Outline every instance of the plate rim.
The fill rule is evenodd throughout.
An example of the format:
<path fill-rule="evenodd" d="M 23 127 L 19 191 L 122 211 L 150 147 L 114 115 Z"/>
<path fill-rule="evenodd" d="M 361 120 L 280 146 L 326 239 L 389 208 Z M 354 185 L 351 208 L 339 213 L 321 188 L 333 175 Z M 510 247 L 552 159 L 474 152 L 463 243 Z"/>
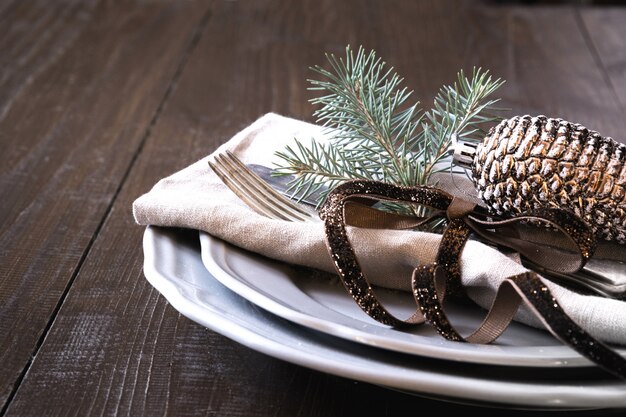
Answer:
<path fill-rule="evenodd" d="M 336 323 L 329 323 L 324 319 L 294 309 L 283 301 L 268 295 L 261 290 L 250 286 L 224 268 L 213 255 L 211 249 L 220 248 L 225 256 L 231 251 L 235 250 L 245 254 L 251 252 L 235 246 L 204 231 L 199 231 L 202 261 L 209 272 L 220 282 L 234 292 L 256 305 L 278 316 L 309 328 L 352 341 L 407 354 L 467 363 L 542 368 L 592 368 L 596 365 L 566 345 L 542 346 L 474 345 L 458 343 L 439 338 L 431 344 L 416 345 L 413 341 L 389 341 L 384 338 L 362 330 L 356 325 L 365 323 L 346 317 L 347 321 L 354 320 L 353 326 Z M 540 348 L 543 356 L 537 357 L 532 351 Z M 626 349 L 617 348 L 619 353 L 626 357 Z M 281 262 L 267 258 L 268 262 Z M 332 310 L 327 307 L 320 304 L 323 309 Z M 414 335 L 416 340 L 424 336 Z"/>
<path fill-rule="evenodd" d="M 472 375 L 445 373 L 421 369 L 412 363 L 402 366 L 355 355 L 356 360 L 374 362 L 379 366 L 393 369 L 393 380 L 384 380 L 379 372 L 374 372 L 368 366 L 359 369 L 337 360 L 337 356 L 320 357 L 316 355 L 305 355 L 299 350 L 252 330 L 230 320 L 227 312 L 221 312 L 215 305 L 199 304 L 185 296 L 180 286 L 189 286 L 191 292 L 198 289 L 183 279 L 167 277 L 157 266 L 155 246 L 151 245 L 160 232 L 152 226 L 148 226 L 143 236 L 144 256 L 144 274 L 148 282 L 179 312 L 191 320 L 254 350 L 291 363 L 331 374 L 406 392 L 438 399 L 466 400 L 471 401 L 480 398 L 487 402 L 483 406 L 514 408 L 522 407 L 529 410 L 590 410 L 626 407 L 626 399 L 623 395 L 624 382 L 611 379 L 609 383 L 597 383 L 587 387 L 581 386 L 579 380 L 568 381 L 569 385 L 551 384 L 548 390 L 536 392 L 537 386 L 524 379 L 520 382 L 511 380 L 482 378 Z M 473 380 L 491 385 L 492 390 L 478 389 L 476 384 L 469 383 Z M 290 327 L 300 327 L 292 323 L 282 320 Z M 331 343 L 327 341 L 315 341 L 317 345 Z M 382 356 L 393 356 L 394 352 L 384 352 Z M 602 393 L 602 398 L 597 398 L 591 393 Z M 525 396 L 519 387 L 524 387 L 528 390 Z M 341 355 L 350 354 L 333 348 Z M 611 394 L 603 392 L 607 387 L 611 390 Z M 210 271 L 202 270 L 211 278 Z M 306 344 L 313 342 L 301 338 Z M 439 382 L 427 376 L 439 378 Z M 417 389 L 416 381 L 421 383 Z"/>

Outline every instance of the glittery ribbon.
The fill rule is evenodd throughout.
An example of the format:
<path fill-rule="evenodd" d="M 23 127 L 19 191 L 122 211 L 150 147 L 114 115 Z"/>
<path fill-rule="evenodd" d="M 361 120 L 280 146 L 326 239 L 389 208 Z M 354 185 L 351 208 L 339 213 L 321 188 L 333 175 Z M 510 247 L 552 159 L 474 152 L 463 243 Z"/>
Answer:
<path fill-rule="evenodd" d="M 443 301 L 447 294 L 458 296 L 464 295 L 460 269 L 461 252 L 472 231 L 495 244 L 514 248 L 544 267 L 561 272 L 572 272 L 582 267 L 592 254 L 595 247 L 595 239 L 590 227 L 571 212 L 559 209 L 545 209 L 510 219 L 494 221 L 472 204 L 432 187 L 402 187 L 375 181 L 355 180 L 343 183 L 331 191 L 320 210 L 320 216 L 324 220 L 327 247 L 346 289 L 363 311 L 376 320 L 387 325 L 402 327 L 428 322 L 447 340 L 475 343 L 491 343 L 508 327 L 520 305 L 524 302 L 554 336 L 609 372 L 626 380 L 626 360 L 603 343 L 595 339 L 570 319 L 535 272 L 527 272 L 507 278 L 500 285 L 493 303 L 481 325 L 471 335 L 463 337 L 446 317 Z M 380 228 L 409 228 L 424 221 L 379 211 L 359 203 L 368 200 L 410 203 L 428 207 L 447 219 L 435 263 L 428 265 L 421 265 L 415 268 L 411 282 L 413 295 L 416 301 L 416 311 L 408 318 L 403 320 L 394 316 L 381 304 L 363 273 L 347 234 L 347 225 Z M 562 252 L 556 258 L 551 250 L 544 250 L 519 239 L 515 232 L 515 222 L 543 222 L 561 231 L 573 245 L 575 252 Z M 505 232 L 493 232 L 504 227 Z M 554 262 L 554 258 L 566 261 Z"/>

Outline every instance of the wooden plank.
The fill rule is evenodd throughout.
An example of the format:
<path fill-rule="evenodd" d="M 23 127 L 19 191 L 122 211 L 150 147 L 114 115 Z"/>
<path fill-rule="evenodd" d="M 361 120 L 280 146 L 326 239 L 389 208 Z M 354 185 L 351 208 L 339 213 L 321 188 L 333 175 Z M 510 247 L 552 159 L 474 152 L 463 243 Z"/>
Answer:
<path fill-rule="evenodd" d="M 507 104 L 519 112 L 537 112 L 584 121 L 598 120 L 613 130 L 623 127 L 620 114 L 610 107 L 612 94 L 582 37 L 572 8 L 500 6 L 475 2 L 422 2 L 308 1 L 297 5 L 286 1 L 218 2 L 174 92 L 140 154 L 34 363 L 8 410 L 7 416 L 51 414 L 269 416 L 397 415 L 436 408 L 438 412 L 466 410 L 462 407 L 416 398 L 365 384 L 356 384 L 274 360 L 236 344 L 178 315 L 142 277 L 141 229 L 133 224 L 129 209 L 132 201 L 160 179 L 205 155 L 267 110 L 310 120 L 305 79 L 311 75 L 306 67 L 322 62 L 324 51 L 341 53 L 346 43 L 374 48 L 406 77 L 407 83 L 427 99 L 460 68 L 483 65 L 509 81 L 503 93 Z M 501 415 L 500 410 L 480 410 L 483 415 Z M 589 113 L 589 99 L 602 105 Z"/>
<path fill-rule="evenodd" d="M 397 14 L 382 14 L 391 18 L 382 23 L 388 38 L 399 39 L 409 31 L 413 40 L 394 62 L 411 86 L 415 85 L 425 107 L 430 105 L 436 86 L 453 82 L 457 70 L 462 68 L 468 73 L 474 66 L 489 69 L 493 74 L 507 80 L 500 92 L 503 107 L 510 109 L 503 115 L 530 114 L 544 114 L 551 117 L 561 117 L 615 137 L 622 137 L 626 125 L 612 89 L 595 61 L 594 52 L 589 49 L 585 33 L 577 28 L 580 24 L 576 8 L 559 5 L 490 4 L 476 5 L 467 2 L 447 8 L 428 7 L 418 18 L 412 11 L 411 3 L 397 2 L 393 7 L 399 9 Z M 621 24 L 619 18 L 603 21 L 614 30 Z M 616 38 L 612 47 L 617 50 L 615 57 L 624 53 Z M 418 19 L 424 24 L 411 28 L 411 19 Z M 425 91 L 419 87 L 427 84 L 429 79 L 433 85 Z M 441 31 L 441 23 L 445 19 L 447 27 Z M 392 43 L 391 48 L 399 47 Z"/>
<path fill-rule="evenodd" d="M 583 8 L 579 10 L 583 23 L 583 28 L 597 57 L 598 63 L 602 68 L 620 103 L 622 114 L 626 116 L 626 50 L 623 45 L 626 38 L 626 10 L 622 7 L 604 7 L 602 8 Z M 616 138 L 626 144 L 626 134 L 622 131 L 614 133 Z"/>
<path fill-rule="evenodd" d="M 12 104 L 31 83 L 35 79 L 51 65 L 55 63 L 75 41 L 92 18 L 97 1 L 64 0 L 53 3 L 43 1 L 31 1 L 27 2 L 7 1 L 0 4 L 0 60 L 1 75 L 0 80 L 0 121 L 5 117 Z"/>
<path fill-rule="evenodd" d="M 2 146 L 0 156 L 0 336 L 0 410 L 5 404 L 37 349 L 47 328 L 75 275 L 124 177 L 168 91 L 178 67 L 188 52 L 194 29 L 207 7 L 200 2 L 100 2 L 96 4 L 63 2 L 53 5 L 43 1 L 9 3 L 2 11 L 2 71 L 0 105 L 0 131 Z"/>

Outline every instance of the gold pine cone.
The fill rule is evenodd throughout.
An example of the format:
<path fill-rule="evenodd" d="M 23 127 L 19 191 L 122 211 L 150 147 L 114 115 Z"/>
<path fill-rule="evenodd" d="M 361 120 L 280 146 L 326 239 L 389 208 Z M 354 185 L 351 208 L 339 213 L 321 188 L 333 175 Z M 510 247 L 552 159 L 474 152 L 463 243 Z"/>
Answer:
<path fill-rule="evenodd" d="M 558 207 L 571 210 L 590 224 L 600 238 L 626 244 L 626 146 L 581 125 L 542 116 L 527 116 L 518 116 L 505 120 L 490 130 L 482 143 L 478 145 L 472 165 L 472 175 L 481 199 L 498 215 L 514 215 L 541 207 Z"/>

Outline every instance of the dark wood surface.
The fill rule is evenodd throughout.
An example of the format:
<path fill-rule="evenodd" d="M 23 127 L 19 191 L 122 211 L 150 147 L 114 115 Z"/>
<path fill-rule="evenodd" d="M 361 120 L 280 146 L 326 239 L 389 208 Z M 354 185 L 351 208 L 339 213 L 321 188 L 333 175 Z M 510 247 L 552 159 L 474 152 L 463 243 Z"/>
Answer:
<path fill-rule="evenodd" d="M 464 1 L 268 1 L 16 1 L 0 1 L 0 365 L 0 416 L 87 415 L 331 416 L 348 415 L 417 415 L 426 410 L 461 413 L 469 407 L 416 397 L 298 367 L 250 350 L 181 316 L 143 277 L 142 228 L 132 222 L 131 203 L 160 179 L 206 155 L 259 116 L 271 111 L 312 122 L 306 79 L 311 65 L 323 63 L 325 51 L 340 54 L 348 43 L 374 49 L 401 73 L 427 106 L 441 84 L 452 82 L 457 70 L 481 66 L 508 81 L 500 94 L 512 114 L 534 113 L 567 118 L 624 141 L 626 133 L 626 8 L 514 2 Z M 479 409 L 483 415 L 500 415 L 499 410 Z"/>

